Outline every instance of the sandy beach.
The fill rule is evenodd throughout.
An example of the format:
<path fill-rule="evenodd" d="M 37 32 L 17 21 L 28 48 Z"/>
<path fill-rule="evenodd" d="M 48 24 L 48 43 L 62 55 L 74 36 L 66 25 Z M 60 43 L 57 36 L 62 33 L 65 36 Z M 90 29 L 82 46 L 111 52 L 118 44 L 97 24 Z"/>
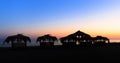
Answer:
<path fill-rule="evenodd" d="M 112 46 L 108 45 L 110 46 L 98 47 L 82 47 L 78 46 L 74 47 L 65 47 L 61 46 L 47 47 L 35 47 L 19 48 L 0 48 L 0 60 L 1 62 L 20 63 L 24 62 L 25 63 L 29 63 L 34 62 L 34 63 L 38 62 L 36 63 L 45 62 L 56 62 L 54 63 L 61 62 L 76 62 L 74 63 L 79 62 L 96 62 L 97 60 L 97 63 L 99 62 L 103 63 L 104 62 L 114 62 L 119 61 L 120 53 L 120 46 L 116 46 L 110 45 Z"/>

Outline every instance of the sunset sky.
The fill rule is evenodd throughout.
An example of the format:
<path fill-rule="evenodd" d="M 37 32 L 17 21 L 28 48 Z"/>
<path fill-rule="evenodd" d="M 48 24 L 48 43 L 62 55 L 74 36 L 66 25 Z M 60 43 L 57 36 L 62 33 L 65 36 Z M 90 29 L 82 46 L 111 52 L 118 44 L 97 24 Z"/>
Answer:
<path fill-rule="evenodd" d="M 50 34 L 54 36 L 61 37 L 68 35 L 77 31 L 78 30 L 80 30 L 84 32 L 89 34 L 94 37 L 94 36 L 98 35 L 105 36 L 111 39 L 120 39 L 120 0 L 0 0 L 0 37 L 5 37 L 7 36 L 16 34 L 21 33 L 28 36 L 35 37 L 40 36 L 46 34 Z"/>

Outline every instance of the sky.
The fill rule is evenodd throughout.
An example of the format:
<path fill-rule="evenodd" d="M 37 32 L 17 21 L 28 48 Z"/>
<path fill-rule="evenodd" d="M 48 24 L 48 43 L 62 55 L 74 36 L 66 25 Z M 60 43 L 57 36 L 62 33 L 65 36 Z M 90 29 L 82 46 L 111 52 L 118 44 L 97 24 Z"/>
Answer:
<path fill-rule="evenodd" d="M 6 37 L 10 35 L 13 35 L 21 33 L 22 34 L 32 37 L 36 37 L 47 34 L 50 34 L 54 36 L 61 37 L 68 35 L 77 31 L 80 30 L 94 37 L 98 35 L 104 36 L 109 38 L 112 39 L 120 39 L 120 0 L 0 0 L 0 38 L 2 37 Z"/>

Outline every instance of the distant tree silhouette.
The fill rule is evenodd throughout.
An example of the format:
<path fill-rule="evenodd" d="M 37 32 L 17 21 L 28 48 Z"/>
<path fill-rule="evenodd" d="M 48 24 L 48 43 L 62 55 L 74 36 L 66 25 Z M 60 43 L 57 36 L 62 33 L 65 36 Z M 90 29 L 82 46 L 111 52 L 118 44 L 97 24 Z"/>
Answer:
<path fill-rule="evenodd" d="M 57 39 L 55 36 L 50 36 L 48 33 L 47 35 L 41 36 L 37 38 L 36 42 L 39 42 L 40 44 L 40 46 L 54 46 L 54 42 L 58 40 Z"/>
<path fill-rule="evenodd" d="M 27 46 L 27 42 L 31 42 L 31 39 L 28 37 L 21 34 L 16 34 L 18 35 L 9 36 L 6 38 L 4 42 L 8 43 L 11 42 L 13 48 L 14 47 L 26 47 Z"/>

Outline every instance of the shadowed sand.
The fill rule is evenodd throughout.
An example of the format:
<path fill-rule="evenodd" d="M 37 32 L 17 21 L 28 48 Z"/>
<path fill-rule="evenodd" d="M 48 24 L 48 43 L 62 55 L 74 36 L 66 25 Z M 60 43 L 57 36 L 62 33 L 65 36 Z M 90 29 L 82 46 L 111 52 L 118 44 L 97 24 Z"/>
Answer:
<path fill-rule="evenodd" d="M 79 62 L 79 63 L 82 62 L 98 62 L 96 63 L 101 62 L 115 62 L 119 61 L 120 55 L 120 45 L 116 44 L 110 44 L 109 46 L 95 47 L 80 47 L 82 46 L 68 47 L 59 46 L 49 47 L 35 47 L 19 48 L 0 48 L 0 61 L 3 62 L 9 62 L 22 63 L 22 62 L 26 63 L 29 62 L 27 63 L 36 62 L 34 63 L 38 62 L 36 63 L 45 62 L 54 62 L 56 63 L 61 62 L 59 63 L 64 62 L 76 62 L 74 63 Z"/>

